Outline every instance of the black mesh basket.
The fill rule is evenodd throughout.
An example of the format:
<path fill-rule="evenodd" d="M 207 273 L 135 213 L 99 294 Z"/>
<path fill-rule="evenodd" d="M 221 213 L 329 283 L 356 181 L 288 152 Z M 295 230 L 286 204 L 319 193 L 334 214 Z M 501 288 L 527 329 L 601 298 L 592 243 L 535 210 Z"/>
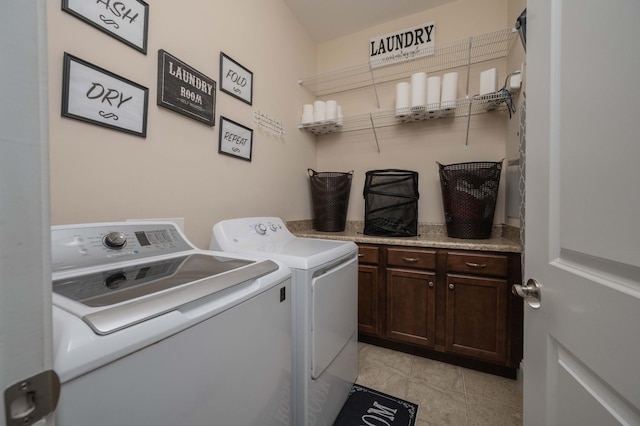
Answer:
<path fill-rule="evenodd" d="M 342 232 L 345 228 L 349 198 L 353 171 L 344 173 L 342 172 L 317 172 L 309 168 L 310 184 L 314 216 L 313 219 L 313 229 L 325 232 Z"/>
<path fill-rule="evenodd" d="M 366 172 L 366 177 L 364 189 L 365 207 L 365 217 L 364 234 L 378 236 L 417 236 L 417 228 L 418 222 L 417 218 L 419 193 L 418 192 L 418 173 L 413 171 L 389 169 L 387 170 L 375 170 Z"/>
<path fill-rule="evenodd" d="M 498 162 L 472 162 L 443 165 L 438 162 L 447 234 L 453 238 L 478 239 L 490 238 L 491 234 L 502 165 L 502 161 Z"/>

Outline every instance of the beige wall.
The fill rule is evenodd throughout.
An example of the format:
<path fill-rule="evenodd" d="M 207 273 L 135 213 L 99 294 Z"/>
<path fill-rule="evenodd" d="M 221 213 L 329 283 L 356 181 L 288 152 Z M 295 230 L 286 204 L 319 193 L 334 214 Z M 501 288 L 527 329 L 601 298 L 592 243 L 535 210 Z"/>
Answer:
<path fill-rule="evenodd" d="M 362 195 L 366 171 L 391 168 L 414 170 L 419 173 L 419 222 L 444 223 L 437 162 L 445 164 L 472 161 L 498 161 L 506 157 L 506 147 L 508 115 L 504 113 L 490 113 L 471 117 L 468 147 L 465 144 L 467 118 L 443 119 L 384 128 L 377 130 L 381 153 L 378 152 L 373 133 L 369 131 L 359 131 L 318 137 L 318 168 L 323 171 L 354 171 L 348 216 L 350 220 L 364 220 L 364 200 Z M 318 45 L 318 70 L 324 72 L 368 62 L 368 43 L 370 38 L 434 21 L 436 25 L 435 44 L 444 44 L 466 39 L 471 36 L 502 30 L 513 25 L 508 15 L 507 0 L 457 0 L 413 16 L 393 21 L 341 38 Z M 374 93 L 370 88 L 328 96 L 342 103 L 345 116 L 363 114 L 377 111 Z M 507 60 L 471 66 L 470 95 L 478 93 L 480 71 L 497 66 L 501 85 L 507 73 Z M 387 111 L 394 108 L 395 86 L 394 82 L 379 88 L 380 110 Z M 503 173 L 494 223 L 505 222 L 505 177 Z M 466 68 L 460 68 L 459 92 L 463 97 L 466 83 Z"/>
<path fill-rule="evenodd" d="M 437 26 L 436 43 L 446 43 L 512 26 L 508 0 L 454 0 L 434 9 L 318 45 L 307 36 L 282 0 L 219 0 L 215 2 L 192 0 L 184 2 L 164 1 L 150 2 L 149 43 L 147 56 L 60 10 L 60 2 L 48 2 L 48 14 L 52 224 L 124 220 L 130 218 L 184 217 L 187 235 L 198 247 L 207 248 L 212 224 L 222 219 L 241 216 L 275 215 L 287 220 L 308 219 L 312 216 L 306 168 L 322 171 L 355 171 L 348 219 L 361 221 L 364 217 L 363 188 L 365 171 L 382 168 L 414 169 L 420 173 L 419 219 L 423 222 L 444 222 L 436 163 L 506 159 L 507 120 L 504 114 L 485 114 L 471 118 L 469 146 L 465 148 L 466 118 L 384 128 L 379 131 L 380 155 L 371 132 L 353 132 L 318 138 L 297 129 L 303 103 L 309 103 L 315 98 L 297 83 L 298 77 L 366 62 L 369 38 L 434 20 Z M 60 117 L 63 52 L 67 52 L 149 88 L 148 132 L 146 139 Z M 212 128 L 156 105 L 157 51 L 162 48 L 219 83 L 219 54 L 221 50 L 254 72 L 254 102 L 252 107 L 217 90 L 216 125 Z M 220 114 L 254 129 L 253 159 L 251 163 L 217 154 Z M 372 90 L 363 90 L 338 99 L 345 107 L 346 116 L 376 111 Z M 254 111 L 260 111 L 284 123 L 286 134 L 282 138 L 260 130 L 252 120 Z M 380 88 L 382 110 L 392 108 L 394 84 Z M 494 221 L 504 223 L 504 178 Z M 496 64 L 473 68 L 472 74 L 497 65 L 502 79 L 506 74 L 506 60 Z M 477 90 L 477 82 L 472 78 L 470 91 Z"/>
<path fill-rule="evenodd" d="M 317 165 L 314 138 L 296 129 L 300 105 L 311 100 L 311 95 L 297 84 L 297 77 L 315 72 L 315 46 L 281 0 L 263 0 L 171 1 L 148 1 L 150 11 L 148 51 L 145 55 L 60 10 L 60 1 L 47 2 L 49 63 L 51 196 L 52 225 L 140 218 L 184 217 L 187 236 L 198 246 L 207 249 L 212 225 L 219 220 L 236 216 L 273 215 L 289 220 L 311 218 L 306 169 Z M 149 88 L 148 129 L 145 139 L 60 116 L 63 52 L 69 53 Z M 219 54 L 221 50 L 254 73 L 254 101 L 252 107 L 217 90 L 216 125 L 211 127 L 156 105 L 157 50 L 162 48 L 219 83 Z M 253 162 L 247 162 L 218 154 L 219 119 L 221 115 L 254 129 Z M 252 119 L 255 109 L 285 123 L 285 137 L 278 137 L 258 129 Z"/>

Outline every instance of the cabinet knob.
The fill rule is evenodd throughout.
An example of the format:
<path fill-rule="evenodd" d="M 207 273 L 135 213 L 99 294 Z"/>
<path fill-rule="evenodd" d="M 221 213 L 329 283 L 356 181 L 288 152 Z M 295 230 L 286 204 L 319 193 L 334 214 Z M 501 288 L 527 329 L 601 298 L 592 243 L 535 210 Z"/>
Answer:
<path fill-rule="evenodd" d="M 418 258 L 404 257 L 402 257 L 402 260 L 409 263 L 416 263 L 420 260 Z"/>
<path fill-rule="evenodd" d="M 428 284 L 429 288 L 433 288 L 434 287 L 434 283 L 431 281 L 429 281 Z"/>
<path fill-rule="evenodd" d="M 448 286 L 450 290 L 453 290 L 454 288 L 454 284 L 452 283 L 451 282 Z"/>
<path fill-rule="evenodd" d="M 358 257 L 363 257 L 364 255 L 365 254 L 359 253 L 358 252 Z"/>

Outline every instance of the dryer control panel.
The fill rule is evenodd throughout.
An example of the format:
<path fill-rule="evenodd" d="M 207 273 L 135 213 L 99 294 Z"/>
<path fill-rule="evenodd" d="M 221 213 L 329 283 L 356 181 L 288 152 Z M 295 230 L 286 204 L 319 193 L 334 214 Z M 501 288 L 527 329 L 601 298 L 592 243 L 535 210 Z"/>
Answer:
<path fill-rule="evenodd" d="M 235 219 L 224 220 L 216 224 L 213 229 L 210 250 L 234 251 L 239 248 L 253 248 L 267 244 L 274 244 L 287 242 L 297 238 L 287 228 L 284 222 L 279 217 L 247 217 Z"/>
<path fill-rule="evenodd" d="M 120 223 L 111 223 L 52 226 L 51 231 L 52 257 L 52 272 L 58 272 L 71 269 L 101 265 L 161 255 L 193 250 L 194 248 L 173 222 L 122 222 Z"/>

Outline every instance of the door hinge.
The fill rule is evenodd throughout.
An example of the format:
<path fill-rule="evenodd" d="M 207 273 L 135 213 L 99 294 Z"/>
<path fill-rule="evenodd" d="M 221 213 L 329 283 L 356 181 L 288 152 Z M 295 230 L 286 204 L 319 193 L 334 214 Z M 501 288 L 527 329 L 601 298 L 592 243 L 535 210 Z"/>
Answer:
<path fill-rule="evenodd" d="M 4 394 L 6 426 L 29 426 L 42 419 L 51 413 L 55 411 L 60 394 L 60 381 L 58 375 L 52 370 L 47 370 L 27 379 L 22 380 L 6 388 Z"/>

